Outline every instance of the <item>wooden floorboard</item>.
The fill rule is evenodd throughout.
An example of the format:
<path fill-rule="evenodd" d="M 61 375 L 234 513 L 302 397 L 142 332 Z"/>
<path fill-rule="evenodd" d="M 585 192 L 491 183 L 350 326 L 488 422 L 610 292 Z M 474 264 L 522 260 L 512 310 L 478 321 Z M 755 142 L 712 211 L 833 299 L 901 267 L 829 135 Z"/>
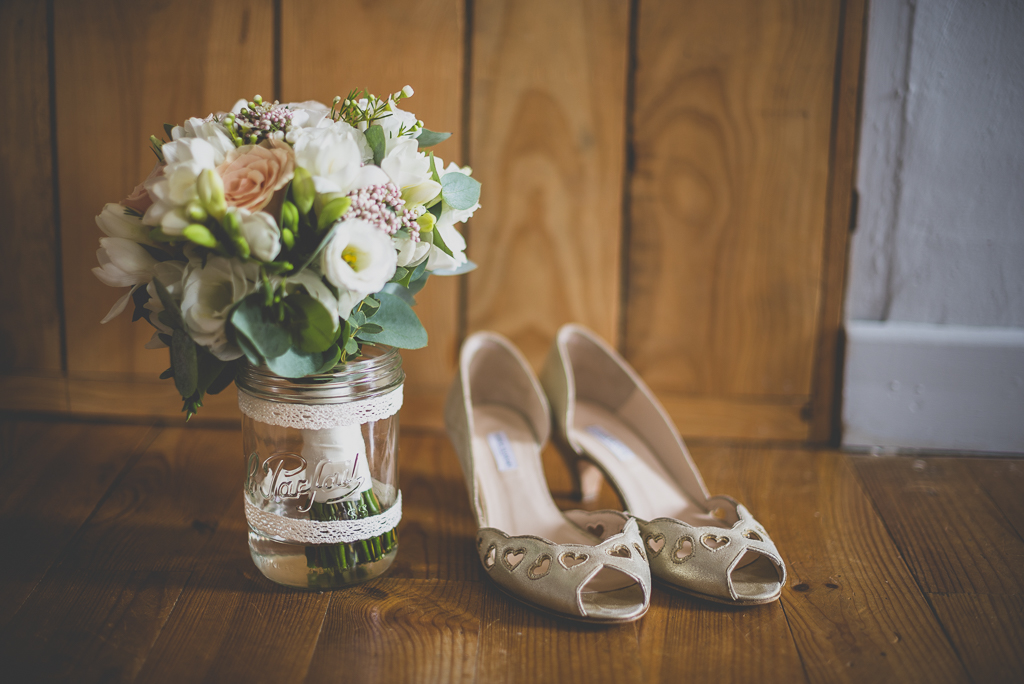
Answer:
<path fill-rule="evenodd" d="M 649 613 L 637 623 L 604 628 L 576 624 L 537 612 L 496 590 L 479 567 L 473 548 L 475 528 L 457 458 L 443 433 L 406 429 L 400 444 L 404 510 L 397 561 L 385 576 L 350 589 L 320 594 L 278 587 L 262 577 L 249 556 L 241 500 L 242 463 L 239 431 L 29 422 L 0 420 L 0 463 L 10 475 L 8 496 L 0 505 L 0 519 L 28 553 L 21 564 L 1 564 L 0 605 L 11 614 L 0 630 L 0 671 L 18 681 L 413 682 L 878 682 L 1018 682 L 1024 672 L 1024 592 L 1011 564 L 1021 540 L 1021 461 L 959 458 L 918 459 L 850 457 L 839 452 L 700 444 L 692 450 L 710 488 L 745 502 L 773 536 L 788 563 L 790 580 L 779 603 L 753 608 L 722 607 L 656 588 Z M 555 450 L 544 452 L 545 471 L 558 504 L 571 507 L 569 477 Z M 607 486 L 591 508 L 618 504 Z M 949 565 L 950 556 L 973 549 L 981 554 Z"/>

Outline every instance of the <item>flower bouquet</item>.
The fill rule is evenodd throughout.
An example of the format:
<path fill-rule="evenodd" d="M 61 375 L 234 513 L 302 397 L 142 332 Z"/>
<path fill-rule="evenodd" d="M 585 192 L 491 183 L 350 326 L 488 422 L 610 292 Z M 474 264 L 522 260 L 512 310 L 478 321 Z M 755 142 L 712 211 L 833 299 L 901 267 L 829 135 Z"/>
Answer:
<path fill-rule="evenodd" d="M 464 254 L 466 243 L 456 228 L 476 211 L 481 187 L 469 171 L 423 151 L 450 136 L 426 129 L 418 118 L 398 106 L 414 92 L 408 86 L 383 99 L 364 91 L 334 98 L 331 107 L 313 101 L 290 103 L 239 100 L 232 110 L 164 127 L 168 139 L 149 137 L 158 162 L 147 178 L 122 203 L 106 205 L 96 221 L 103 233 L 94 274 L 106 285 L 131 288 L 113 305 L 104 323 L 134 304 L 133 320 L 144 319 L 156 329 L 147 348 L 169 348 L 170 365 L 160 378 L 173 378 L 188 420 L 202 405 L 204 396 L 224 390 L 250 364 L 283 379 L 330 373 L 363 356 L 366 345 L 414 349 L 427 345 L 427 335 L 412 307 L 430 275 L 455 275 L 474 269 Z M 313 465 L 349 468 L 357 488 L 342 497 L 320 490 L 301 514 L 323 522 L 378 515 L 382 510 L 367 470 L 365 446 L 358 427 L 340 426 L 303 432 L 302 465 L 268 491 L 249 481 L 250 494 L 263 490 L 262 500 L 280 502 L 285 493 L 315 486 L 340 487 L 340 475 L 313 481 Z M 307 549 L 309 568 L 343 570 L 359 562 L 379 560 L 395 543 L 393 530 L 359 543 Z"/>

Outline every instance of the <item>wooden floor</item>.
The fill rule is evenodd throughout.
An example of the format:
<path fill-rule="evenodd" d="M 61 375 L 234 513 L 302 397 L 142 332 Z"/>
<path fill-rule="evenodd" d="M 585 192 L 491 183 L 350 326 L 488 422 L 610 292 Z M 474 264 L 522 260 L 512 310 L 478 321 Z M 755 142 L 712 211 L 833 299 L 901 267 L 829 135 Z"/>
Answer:
<path fill-rule="evenodd" d="M 490 586 L 471 548 L 475 533 L 460 472 L 449 442 L 440 433 L 407 431 L 401 442 L 401 483 L 405 502 L 398 560 L 385 577 L 349 590 L 318 594 L 283 589 L 262 578 L 248 556 L 242 507 L 240 435 L 231 430 L 0 419 L 0 462 L 4 475 L 0 509 L 5 537 L 0 574 L 0 678 L 6 681 L 320 682 L 833 682 L 1007 682 L 1024 680 L 1024 461 L 1010 459 L 875 457 L 774 448 L 690 445 L 711 490 L 743 500 L 771 532 L 789 565 L 790 579 L 780 603 L 748 609 L 724 608 L 656 590 L 650 612 L 636 624 L 596 629 L 555 620 L 518 605 Z M 566 475 L 550 452 L 546 466 L 556 495 L 567 491 Z"/>

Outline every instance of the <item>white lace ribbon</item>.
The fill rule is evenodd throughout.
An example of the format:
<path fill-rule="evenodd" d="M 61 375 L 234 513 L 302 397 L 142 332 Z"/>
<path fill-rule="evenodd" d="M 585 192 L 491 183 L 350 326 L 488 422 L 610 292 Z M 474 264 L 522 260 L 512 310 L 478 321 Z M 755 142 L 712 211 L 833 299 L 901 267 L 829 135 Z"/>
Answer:
<path fill-rule="evenodd" d="M 403 388 L 401 385 L 386 395 L 351 402 L 332 404 L 307 404 L 275 402 L 255 397 L 243 391 L 238 392 L 239 407 L 244 414 L 256 421 L 271 425 L 290 428 L 320 430 L 349 425 L 358 425 L 387 418 L 397 413 L 403 404 Z"/>
<path fill-rule="evenodd" d="M 271 537 L 276 537 L 303 544 L 325 544 L 350 543 L 379 536 L 394 529 L 402 518 L 402 499 L 400 490 L 393 505 L 387 510 L 377 515 L 359 519 L 339 521 L 318 521 L 289 518 L 264 511 L 250 502 L 248 496 L 244 498 L 246 518 L 251 528 L 258 533 Z"/>

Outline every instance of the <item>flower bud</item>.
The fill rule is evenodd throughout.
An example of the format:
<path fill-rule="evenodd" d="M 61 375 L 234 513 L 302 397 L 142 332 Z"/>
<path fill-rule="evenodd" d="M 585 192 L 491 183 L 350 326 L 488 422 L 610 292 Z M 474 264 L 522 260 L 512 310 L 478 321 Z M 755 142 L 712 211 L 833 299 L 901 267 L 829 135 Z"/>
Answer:
<path fill-rule="evenodd" d="M 281 224 L 282 228 L 286 228 L 293 232 L 297 229 L 299 221 L 299 215 L 297 207 L 292 202 L 285 200 L 282 205 L 281 214 Z"/>
<path fill-rule="evenodd" d="M 295 241 L 295 236 L 292 230 L 288 228 L 282 228 L 281 233 L 281 240 L 287 249 L 292 249 L 294 245 Z"/>
<path fill-rule="evenodd" d="M 229 211 L 223 217 L 222 224 L 227 234 L 233 238 L 241 234 L 241 221 L 236 211 Z"/>
<path fill-rule="evenodd" d="M 412 97 L 414 93 L 413 88 L 409 85 L 405 85 L 402 89 L 402 94 L 406 97 Z"/>
<path fill-rule="evenodd" d="M 186 207 L 186 215 L 189 220 L 196 223 L 201 223 L 205 221 L 208 216 L 207 212 L 198 201 L 193 200 L 188 203 Z"/>
<path fill-rule="evenodd" d="M 433 230 L 436 222 L 435 216 L 429 212 L 424 212 L 421 216 L 416 219 L 418 225 L 421 233 L 429 232 Z"/>
<path fill-rule="evenodd" d="M 232 237 L 232 241 L 239 255 L 243 260 L 248 259 L 251 253 L 250 247 L 247 241 L 240 235 Z"/>
<path fill-rule="evenodd" d="M 183 231 L 183 236 L 190 241 L 198 245 L 212 249 L 219 247 L 219 243 L 215 237 L 207 227 L 197 223 L 194 223 L 187 226 Z"/>
<path fill-rule="evenodd" d="M 304 168 L 296 166 L 291 184 L 293 198 L 296 206 L 302 214 L 308 214 L 313 205 L 315 197 L 315 186 L 311 174 Z"/>
<path fill-rule="evenodd" d="M 262 104 L 262 98 L 258 93 L 254 98 L 254 102 L 258 105 Z"/>
<path fill-rule="evenodd" d="M 319 214 L 318 219 L 318 231 L 323 231 L 338 221 L 351 205 L 351 198 L 347 197 L 338 197 L 327 203 Z"/>
<path fill-rule="evenodd" d="M 200 202 L 209 214 L 218 219 L 223 217 L 227 208 L 225 202 L 223 181 L 215 170 L 207 168 L 200 173 L 197 184 L 197 189 Z"/>

